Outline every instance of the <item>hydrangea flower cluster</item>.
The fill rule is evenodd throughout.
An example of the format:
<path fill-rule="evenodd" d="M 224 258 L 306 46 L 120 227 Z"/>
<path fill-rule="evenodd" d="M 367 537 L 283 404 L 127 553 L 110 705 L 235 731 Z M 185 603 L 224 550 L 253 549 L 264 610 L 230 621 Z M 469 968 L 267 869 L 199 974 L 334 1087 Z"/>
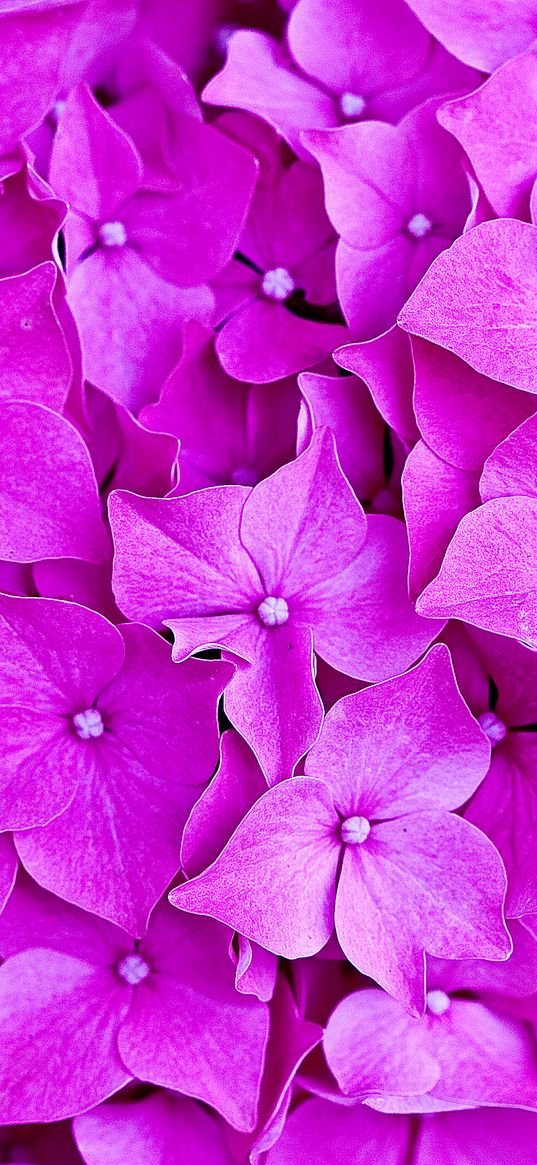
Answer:
<path fill-rule="evenodd" d="M 0 1161 L 41 1165 L 536 1165 L 537 1134 L 537 0 L 70 0 L 2 0 L 0 21 Z"/>

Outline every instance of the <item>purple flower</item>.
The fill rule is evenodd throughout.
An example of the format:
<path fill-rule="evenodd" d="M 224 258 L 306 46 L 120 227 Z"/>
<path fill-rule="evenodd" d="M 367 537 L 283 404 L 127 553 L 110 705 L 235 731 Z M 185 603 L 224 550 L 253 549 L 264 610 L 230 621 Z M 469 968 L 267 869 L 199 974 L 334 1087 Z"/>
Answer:
<path fill-rule="evenodd" d="M 254 1128 L 268 1029 L 267 1006 L 235 992 L 226 930 L 215 922 L 178 915 L 166 902 L 159 905 L 152 916 L 147 935 L 136 943 L 120 928 L 71 906 L 22 878 L 0 919 L 0 950 L 5 961 L 0 969 L 0 1014 L 5 1035 L 0 1053 L 0 1117 L 3 1123 L 57 1120 L 89 1109 L 136 1077 L 200 1099 L 214 1106 L 233 1126 L 245 1131 Z"/>
<path fill-rule="evenodd" d="M 489 754 L 485 738 L 459 698 L 446 649 L 438 646 L 408 675 L 344 698 L 328 713 L 319 740 L 307 757 L 304 776 L 274 786 L 255 804 L 209 870 L 172 892 L 171 901 L 180 908 L 216 917 L 286 958 L 299 958 L 318 952 L 330 937 L 334 925 L 343 950 L 352 963 L 413 1010 L 421 1011 L 424 1000 L 424 950 L 447 958 L 508 958 L 511 945 L 501 917 L 506 878 L 497 853 L 486 837 L 449 812 L 467 799 L 486 774 Z"/>
<path fill-rule="evenodd" d="M 401 523 L 378 514 L 366 518 L 339 467 L 329 430 L 317 430 L 306 453 L 251 490 L 240 486 L 216 487 L 171 500 L 153 501 L 116 493 L 109 503 L 115 544 L 114 587 L 119 607 L 128 615 L 158 627 L 163 621 L 175 633 L 174 658 L 179 659 L 210 645 L 219 645 L 241 661 L 226 696 L 226 712 L 254 750 L 271 782 L 287 775 L 317 736 L 321 722 L 320 700 L 314 682 L 312 650 L 340 670 L 363 679 L 379 679 L 408 666 L 428 646 L 438 627 L 417 617 L 407 597 L 405 532 Z"/>
<path fill-rule="evenodd" d="M 180 831 L 202 785 L 209 779 L 217 758 L 216 701 L 232 669 L 226 664 L 189 661 L 177 668 L 172 664 L 165 642 L 140 624 L 116 629 L 98 614 L 65 603 L 3 597 L 0 602 L 2 654 L 0 669 L 0 719 L 3 724 L 3 800 L 0 827 L 13 830 L 22 862 L 41 885 L 138 935 L 144 934 L 149 913 L 179 868 Z"/>

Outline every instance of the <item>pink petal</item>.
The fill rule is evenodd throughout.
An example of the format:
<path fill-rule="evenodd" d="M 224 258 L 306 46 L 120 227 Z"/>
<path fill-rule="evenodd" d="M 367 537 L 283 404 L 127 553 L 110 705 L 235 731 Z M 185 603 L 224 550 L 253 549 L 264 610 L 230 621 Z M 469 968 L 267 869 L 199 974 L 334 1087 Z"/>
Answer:
<path fill-rule="evenodd" d="M 371 681 L 377 681 L 404 670 L 420 656 L 440 630 L 440 623 L 419 619 L 408 596 L 407 577 L 408 552 L 407 535 L 403 523 L 382 515 L 368 515 L 367 520 L 367 538 L 354 562 L 331 580 L 318 584 L 312 583 L 301 600 L 309 625 L 313 627 L 315 650 L 332 666 L 348 675 Z"/>
<path fill-rule="evenodd" d="M 504 869 L 498 854 L 486 837 L 456 816 L 429 812 L 412 814 L 373 826 L 365 845 L 346 847 L 336 901 L 336 930 L 343 949 L 350 961 L 417 1014 L 424 1004 L 424 950 L 449 958 L 477 957 L 504 960 L 510 955 L 511 941 L 502 918 L 506 882 Z"/>
<path fill-rule="evenodd" d="M 484 502 L 496 497 L 518 495 L 537 496 L 537 472 L 534 467 L 533 458 L 537 433 L 537 416 L 530 416 L 492 451 L 485 464 L 480 483 L 480 490 Z"/>
<path fill-rule="evenodd" d="M 225 709 L 231 721 L 248 742 L 259 762 L 268 783 L 272 784 L 292 775 L 296 764 L 317 738 L 322 722 L 322 702 L 315 683 L 313 648 L 311 632 L 307 628 L 294 626 L 291 619 L 287 624 L 268 628 L 260 637 L 255 662 L 238 668 L 226 694 Z M 242 646 L 238 640 L 236 650 Z"/>
<path fill-rule="evenodd" d="M 536 281 L 534 273 L 537 230 L 530 224 L 509 219 L 482 223 L 458 239 L 449 250 L 440 255 L 401 312 L 400 323 L 405 329 L 451 350 L 485 376 L 531 392 L 536 390 L 533 370 L 537 353 L 537 324 L 534 320 Z"/>
<path fill-rule="evenodd" d="M 238 732 L 228 730 L 221 737 L 221 761 L 220 766 L 207 788 L 194 806 L 185 827 L 181 848 L 181 865 L 190 878 L 200 873 L 215 860 L 242 819 L 255 802 L 266 790 L 266 783 L 257 761 L 251 750 Z"/>
<path fill-rule="evenodd" d="M 0 404 L 0 557 L 10 561 L 28 562 L 44 558 L 74 557 L 93 562 L 103 561 L 109 554 L 109 540 L 102 523 L 95 479 L 87 448 L 78 433 L 69 422 L 40 405 L 15 402 Z"/>
<path fill-rule="evenodd" d="M 533 395 L 522 393 L 481 375 L 450 352 L 415 337 L 412 342 L 416 379 L 414 400 L 420 431 L 428 445 L 440 457 L 461 469 L 480 470 L 484 460 L 505 437 L 534 411 Z"/>
<path fill-rule="evenodd" d="M 433 647 L 421 664 L 404 675 L 342 698 L 327 714 L 319 742 L 310 750 L 305 767 L 306 774 L 324 780 L 331 788 L 337 808 L 346 817 L 361 815 L 370 820 L 388 820 L 399 815 L 442 808 L 453 809 L 467 800 L 484 778 L 489 765 L 490 749 L 483 733 L 463 702 L 457 687 L 449 653 L 444 644 Z"/>
<path fill-rule="evenodd" d="M 521 1165 L 533 1165 L 534 1142 L 537 1131 L 537 1117 L 534 1113 L 501 1109 L 477 1111 L 440 1115 L 423 1122 L 416 1150 L 415 1165 L 461 1165 L 462 1160 L 471 1165 L 495 1165 L 499 1162 L 508 1162 L 510 1157 Z"/>
<path fill-rule="evenodd" d="M 330 1017 L 324 1036 L 323 1047 L 329 1067 L 345 1095 L 364 1096 L 370 1093 L 419 1095 L 431 1091 L 438 1079 L 441 1070 L 423 1037 L 423 1022 L 408 1015 L 398 1002 L 380 990 L 366 989 L 347 996 L 340 1002 Z"/>
<path fill-rule="evenodd" d="M 331 431 L 326 428 L 315 432 L 309 447 L 297 460 L 281 468 L 271 477 L 258 484 L 246 499 L 240 523 L 240 535 L 242 543 L 254 559 L 263 579 L 267 594 L 284 595 L 290 603 L 295 595 L 299 597 L 313 575 L 320 584 L 329 580 L 352 561 L 365 537 L 366 523 L 364 514 L 340 468 Z"/>
<path fill-rule="evenodd" d="M 203 93 L 204 100 L 212 104 L 225 105 L 247 110 L 265 119 L 284 137 L 300 156 L 305 152 L 300 140 L 300 130 L 312 127 L 336 125 L 338 120 L 335 102 L 330 95 L 293 71 L 291 62 L 286 53 L 273 38 L 257 31 L 241 29 L 230 38 L 226 63 L 222 71 L 210 80 Z"/>
<path fill-rule="evenodd" d="M 347 1165 L 350 1161 L 358 1165 L 367 1165 L 374 1161 L 382 1161 L 384 1165 L 401 1165 L 408 1147 L 409 1129 L 406 1119 L 374 1112 L 362 1104 L 348 1108 L 320 1099 L 309 1099 L 297 1107 L 289 1119 L 281 1139 L 268 1155 L 268 1165 L 298 1165 L 301 1153 L 306 1165 L 325 1165 L 328 1160 L 334 1165 Z"/>
<path fill-rule="evenodd" d="M 465 817 L 485 832 L 497 847 L 505 863 L 508 876 L 508 890 L 506 908 L 507 915 L 518 917 L 524 914 L 537 912 L 537 880 L 535 868 L 533 840 L 537 823 L 537 801 L 534 790 L 534 774 L 537 761 L 537 739 L 532 732 L 510 733 L 502 748 L 494 752 L 490 771 L 465 813 Z"/>
<path fill-rule="evenodd" d="M 340 93 L 348 92 L 366 96 L 386 87 L 393 88 L 413 77 L 425 63 L 429 48 L 426 32 L 402 0 L 387 0 L 379 9 L 363 6 L 350 0 L 300 0 L 291 14 L 288 29 L 289 44 L 294 57 L 305 72 L 319 79 L 324 87 Z M 392 35 L 397 27 L 397 36 Z"/>
<path fill-rule="evenodd" d="M 251 809 L 213 865 L 197 878 L 176 888 L 170 900 L 179 908 L 216 917 L 270 950 L 289 958 L 304 957 L 321 949 L 332 933 L 335 883 L 340 846 L 336 833 L 337 817 L 328 790 L 321 782 L 302 777 L 283 782 L 268 791 Z"/>
<path fill-rule="evenodd" d="M 81 86 L 68 94 L 55 136 L 50 165 L 50 181 L 55 191 L 80 213 L 99 224 L 116 220 L 119 207 L 124 201 L 134 194 L 141 182 L 142 171 L 141 160 L 132 142 L 95 99 L 88 88 Z M 78 159 L 75 168 L 73 158 Z"/>
<path fill-rule="evenodd" d="M 200 491 L 182 498 L 159 501 L 141 498 L 119 491 L 110 498 L 110 516 L 116 551 L 114 566 L 114 590 L 120 607 L 128 616 L 159 626 L 164 618 L 172 615 L 176 619 L 250 610 L 263 589 L 253 562 L 238 540 L 240 516 L 249 490 L 241 486 L 225 486 Z"/>
<path fill-rule="evenodd" d="M 437 455 L 422 441 L 418 441 L 407 458 L 402 477 L 404 508 L 410 545 L 409 589 L 411 597 L 415 599 L 439 572 L 448 546 L 462 518 L 481 503 L 478 473 L 454 467 Z"/>
<path fill-rule="evenodd" d="M 0 969 L 0 1012 L 4 1034 L 0 1055 L 0 1078 L 2 1082 L 0 1113 L 3 1123 L 59 1120 L 85 1110 L 120 1089 L 130 1078 L 117 1053 L 117 1035 L 119 1026 L 129 1006 L 129 993 L 109 968 L 96 968 L 86 961 L 51 950 L 24 951 L 7 960 Z"/>
<path fill-rule="evenodd" d="M 534 137 L 533 126 L 537 110 L 535 94 L 535 80 L 537 56 L 533 51 L 518 56 L 500 69 L 475 92 L 449 102 L 439 111 L 439 122 L 458 139 L 467 154 L 488 201 L 499 216 L 512 217 L 525 217 L 529 207 L 529 199 L 537 168 L 537 141 Z"/>
<path fill-rule="evenodd" d="M 409 340 L 398 327 L 392 327 L 383 335 L 364 343 L 347 345 L 334 352 L 334 358 L 340 366 L 363 378 L 382 417 L 402 438 L 414 441 L 418 436 L 412 398 L 414 386 L 414 375 Z"/>
<path fill-rule="evenodd" d="M 156 398 L 163 382 L 179 358 L 181 350 L 181 321 L 192 318 L 208 319 L 212 313 L 213 301 L 209 289 L 205 285 L 195 288 L 180 288 L 162 280 L 133 248 L 125 247 L 117 255 L 98 249 L 77 266 L 69 281 L 70 301 L 80 333 L 85 375 L 97 386 L 134 412 Z"/>
<path fill-rule="evenodd" d="M 0 281 L 0 397 L 7 400 L 24 399 L 47 405 L 53 409 L 62 410 L 72 377 L 72 366 L 65 338 L 54 309 L 52 297 L 58 271 L 52 263 L 45 263 L 26 274 L 14 276 Z"/>
<path fill-rule="evenodd" d="M 535 563 L 537 559 L 537 500 L 533 498 L 512 497 L 493 499 L 463 518 L 447 551 L 440 572 L 418 599 L 417 610 L 429 616 L 459 618 L 479 627 L 528 642 L 530 646 L 537 646 L 537 596 L 535 578 Z"/>
<path fill-rule="evenodd" d="M 230 377 L 254 383 L 264 383 L 288 376 L 318 364 L 349 336 L 345 328 L 335 324 L 319 323 L 298 316 L 280 304 L 259 298 L 240 309 L 219 332 L 216 344 L 216 350 L 223 367 Z"/>
<path fill-rule="evenodd" d="M 134 625 L 122 629 L 126 643 L 126 661 L 119 676 L 103 691 L 98 703 L 107 731 L 88 757 L 74 799 L 66 811 L 46 828 L 17 834 L 16 843 L 23 864 L 40 885 L 140 936 L 145 932 L 149 914 L 179 868 L 179 846 L 183 826 L 199 791 L 190 786 L 209 779 L 217 759 L 216 701 L 230 670 L 224 665 L 189 660 L 178 668 L 170 659 L 168 646 L 150 630 Z M 168 705 L 175 707 L 176 719 L 170 724 Z M 81 753 L 85 743 L 77 742 Z"/>
<path fill-rule="evenodd" d="M 384 427 L 364 382 L 355 378 L 328 376 L 305 372 L 300 375 L 299 384 L 307 408 L 308 422 L 305 427 L 309 437 L 312 430 L 326 425 L 330 427 L 334 435 L 342 469 L 358 498 L 370 500 L 384 487 L 383 447 Z M 298 453 L 303 452 L 306 445 L 306 431 L 300 438 Z"/>
<path fill-rule="evenodd" d="M 73 1129 L 77 1144 L 87 1165 L 123 1165 L 127 1159 L 131 1165 L 156 1165 L 161 1162 L 167 1165 L 182 1165 L 186 1161 L 209 1161 L 214 1165 L 229 1165 L 230 1160 L 225 1143 L 223 1126 L 218 1124 L 214 1117 L 191 1100 L 166 1091 L 157 1091 L 140 1099 L 100 1107 L 75 1119 Z"/>
<path fill-rule="evenodd" d="M 485 72 L 492 72 L 503 62 L 527 48 L 534 39 L 537 30 L 533 0 L 485 0 L 454 0 L 448 11 L 441 0 L 410 0 L 410 6 L 429 31 L 443 43 L 452 53 L 463 61 Z"/>
<path fill-rule="evenodd" d="M 119 1037 L 120 1054 L 135 1075 L 200 1099 L 216 1108 L 234 1127 L 245 1131 L 254 1127 L 268 1031 L 267 1006 L 236 992 L 232 966 L 227 953 L 228 938 L 225 930 L 212 921 L 179 915 L 164 902 L 153 915 L 142 953 L 158 974 L 143 981 L 137 990 Z"/>

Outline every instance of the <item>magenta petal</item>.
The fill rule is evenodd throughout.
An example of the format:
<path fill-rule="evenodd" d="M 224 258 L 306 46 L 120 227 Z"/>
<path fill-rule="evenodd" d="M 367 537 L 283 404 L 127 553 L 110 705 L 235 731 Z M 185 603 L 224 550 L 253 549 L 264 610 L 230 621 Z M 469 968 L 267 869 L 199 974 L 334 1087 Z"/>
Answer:
<path fill-rule="evenodd" d="M 181 322 L 187 318 L 210 318 L 213 305 L 211 293 L 205 285 L 192 289 L 177 287 L 161 279 L 133 248 L 124 248 L 119 255 L 111 255 L 102 248 L 92 253 L 76 267 L 69 281 L 70 301 L 80 333 L 85 375 L 98 387 L 134 412 L 157 397 L 163 381 L 175 364 L 181 353 Z"/>
<path fill-rule="evenodd" d="M 230 377 L 254 383 L 264 383 L 297 373 L 318 364 L 349 337 L 346 329 L 336 324 L 320 323 L 295 315 L 283 305 L 261 298 L 242 307 L 224 326 L 217 337 L 216 350 L 223 367 Z"/>
<path fill-rule="evenodd" d="M 412 814 L 373 826 L 365 846 L 346 846 L 336 902 L 336 930 L 344 952 L 357 968 L 371 977 L 414 1012 L 424 1009 L 424 949 L 447 958 L 479 957 L 502 960 L 509 956 L 512 944 L 502 917 L 506 883 L 504 867 L 495 848 L 479 830 L 469 829 L 468 823 L 453 815 L 428 812 Z"/>
<path fill-rule="evenodd" d="M 530 194 L 537 168 L 537 142 L 533 129 L 536 111 L 535 96 L 535 81 L 537 57 L 534 51 L 518 56 L 499 70 L 477 91 L 446 103 L 439 112 L 439 122 L 459 140 L 470 159 L 477 177 L 489 202 L 497 214 L 506 217 L 521 217 L 527 215 Z"/>
<path fill-rule="evenodd" d="M 384 470 L 382 457 L 384 426 L 364 382 L 358 379 L 339 376 L 326 376 L 305 372 L 299 378 L 299 385 L 308 410 L 308 429 L 328 425 L 333 431 L 342 469 L 358 498 L 371 499 L 384 487 Z M 298 453 L 302 452 L 306 443 L 304 434 L 304 445 L 300 439 Z"/>
<path fill-rule="evenodd" d="M 319 585 L 333 578 L 335 569 L 342 570 L 352 561 L 365 537 L 366 527 L 365 516 L 339 466 L 333 436 L 329 428 L 315 431 L 310 447 L 291 464 L 282 467 L 271 477 L 258 484 L 245 501 L 240 524 L 240 535 L 242 543 L 255 560 L 268 594 L 284 594 L 290 604 L 295 595 L 299 596 L 313 575 Z"/>
<path fill-rule="evenodd" d="M 203 99 L 212 104 L 232 106 L 255 113 L 273 125 L 300 155 L 305 153 L 300 140 L 300 130 L 312 127 L 336 125 L 338 118 L 335 102 L 331 96 L 307 79 L 293 71 L 289 57 L 273 38 L 256 31 L 241 29 L 230 39 L 227 60 L 223 70 L 210 80 L 203 93 Z"/>
<path fill-rule="evenodd" d="M 440 572 L 418 599 L 417 610 L 429 616 L 459 618 L 479 627 L 528 642 L 532 647 L 537 647 L 537 594 L 535 572 L 537 557 L 537 499 L 524 497 L 494 498 L 463 518 L 447 550 Z"/>
<path fill-rule="evenodd" d="M 289 1119 L 282 1137 L 268 1155 L 267 1165 L 302 1165 L 301 1158 L 305 1165 L 325 1165 L 329 1161 L 334 1165 L 368 1165 L 373 1162 L 382 1161 L 384 1165 L 402 1165 L 408 1147 L 409 1129 L 406 1119 L 377 1113 L 362 1105 L 346 1107 L 320 1099 L 309 1099 L 297 1107 Z"/>
<path fill-rule="evenodd" d="M 420 431 L 425 441 L 437 455 L 460 469 L 477 471 L 481 469 L 484 460 L 511 431 L 536 409 L 532 394 L 519 392 L 508 386 L 483 376 L 447 350 L 414 337 L 412 344 L 416 378 L 414 400 Z"/>
<path fill-rule="evenodd" d="M 181 848 L 181 865 L 189 877 L 195 876 L 212 863 L 242 819 L 255 802 L 266 790 L 266 784 L 259 766 L 251 750 L 237 731 L 226 731 L 221 738 L 221 764 L 209 785 L 192 810 L 184 830 Z"/>
<path fill-rule="evenodd" d="M 418 441 L 407 458 L 402 477 L 404 508 L 410 545 L 409 589 L 411 597 L 415 599 L 440 570 L 445 553 L 461 519 L 470 511 L 476 508 L 480 502 L 478 474 L 474 471 L 468 471 L 453 466 L 434 453 L 424 441 Z"/>
<path fill-rule="evenodd" d="M 82 768 L 80 784 L 69 807 L 46 828 L 17 834 L 16 843 L 23 864 L 40 885 L 140 936 L 144 933 L 149 914 L 179 868 L 179 846 L 182 827 L 199 792 L 194 786 L 210 778 L 217 756 L 216 701 L 230 670 L 224 665 L 190 660 L 178 667 L 170 659 L 168 646 L 150 630 L 134 625 L 122 629 L 126 643 L 125 666 L 99 697 L 98 705 L 107 729 Z M 168 708 L 171 703 L 175 711 L 175 720 L 170 724 Z M 85 748 L 83 742 L 75 742 L 81 751 Z"/>
<path fill-rule="evenodd" d="M 301 0 L 295 5 L 289 21 L 288 34 L 291 51 L 304 72 L 320 79 L 323 86 L 340 93 L 373 94 L 386 87 L 395 88 L 416 75 L 426 62 L 429 48 L 426 32 L 402 0 L 385 0 L 381 8 L 359 4 L 349 0 Z M 397 28 L 397 36 L 392 35 Z"/>
<path fill-rule="evenodd" d="M 485 72 L 492 72 L 504 61 L 527 48 L 535 38 L 536 30 L 535 12 L 533 0 L 453 0 L 448 11 L 441 0 L 410 0 L 410 6 L 429 31 L 459 59 Z"/>
<path fill-rule="evenodd" d="M 129 1005 L 129 992 L 108 968 L 98 968 L 83 960 L 51 950 L 27 950 L 8 959 L 0 969 L 0 1013 L 4 1035 L 0 1052 L 0 1078 L 2 1082 L 0 1114 L 3 1123 L 59 1120 L 85 1110 L 120 1089 L 130 1078 L 117 1053 L 117 1032 Z"/>
<path fill-rule="evenodd" d="M 56 269 L 52 263 L 44 263 L 33 270 L 0 281 L 0 398 L 8 400 L 23 399 L 61 410 L 68 392 L 72 376 L 72 366 L 66 342 L 53 303 L 53 292 L 57 279 Z"/>
<path fill-rule="evenodd" d="M 155 970 L 155 980 L 150 976 L 139 986 L 119 1037 L 120 1055 L 136 1076 L 201 1099 L 214 1107 L 235 1127 L 245 1131 L 254 1127 L 257 1113 L 258 1097 L 268 1032 L 268 1013 L 266 1005 L 235 991 L 232 966 L 227 953 L 228 937 L 225 930 L 213 921 L 179 915 L 164 902 L 158 907 L 151 920 L 148 935 L 141 948 L 144 957 Z"/>
<path fill-rule="evenodd" d="M 14 885 L 18 866 L 17 856 L 11 839 L 8 834 L 0 834 L 0 911 L 1 911 L 10 895 Z"/>
<path fill-rule="evenodd" d="M 77 211 L 98 223 L 116 220 L 119 206 L 134 193 L 140 184 L 142 172 L 141 162 L 133 143 L 98 103 L 87 87 L 81 86 L 69 93 L 55 136 L 50 167 L 50 181 L 55 191 Z M 76 168 L 72 165 L 74 156 L 77 160 Z"/>
<path fill-rule="evenodd" d="M 416 1150 L 415 1165 L 462 1165 L 496 1165 L 500 1162 L 516 1161 L 520 1165 L 533 1165 L 534 1145 L 537 1132 L 537 1117 L 535 1113 L 505 1109 L 492 1109 L 488 1108 L 471 1112 L 451 1113 L 430 1118 L 422 1124 Z"/>
<path fill-rule="evenodd" d="M 307 1055 L 322 1039 L 322 1028 L 318 1024 L 309 1022 L 301 1017 L 291 990 L 284 977 L 279 975 L 271 1009 L 271 1029 L 267 1052 L 267 1059 L 260 1101 L 260 1112 L 251 1159 L 257 1160 L 259 1155 L 269 1150 L 279 1138 L 285 1126 L 292 1095 L 292 1089 L 296 1072 Z"/>
<path fill-rule="evenodd" d="M 99 563 L 109 556 L 109 542 L 101 518 L 95 478 L 86 446 L 72 425 L 55 413 L 38 405 L 15 402 L 0 404 L 0 557 L 10 561 L 28 562 L 46 558 L 73 557 Z"/>
<path fill-rule="evenodd" d="M 537 355 L 537 325 L 534 321 L 534 307 L 537 284 L 535 272 L 535 256 L 537 252 L 537 229 L 530 224 L 508 219 L 482 223 L 456 240 L 452 247 L 438 257 L 401 312 L 400 323 L 405 329 L 452 351 L 484 375 L 520 389 L 535 392 L 534 366 Z"/>
<path fill-rule="evenodd" d="M 508 875 L 507 914 L 516 917 L 537 911 L 537 879 L 535 867 L 533 840 L 537 823 L 537 800 L 534 789 L 534 774 L 537 761 L 537 740 L 532 732 L 511 733 L 501 749 L 494 752 L 490 771 L 465 813 L 465 817 L 485 832 L 497 847 L 505 863 Z"/>
<path fill-rule="evenodd" d="M 534 1107 L 537 1102 L 537 1056 L 531 1031 L 523 1022 L 506 1020 L 504 1015 L 495 1013 L 478 1001 L 453 998 L 445 1015 L 431 1021 L 429 1044 L 432 1054 L 437 1057 L 441 1072 L 433 1093 L 441 1099 L 465 1103 L 510 1104 L 527 1104 Z"/>
<path fill-rule="evenodd" d="M 328 1065 L 343 1092 L 352 1096 L 364 1096 L 370 1093 L 418 1095 L 430 1091 L 438 1081 L 440 1070 L 423 1037 L 423 1022 L 409 1016 L 399 1003 L 382 991 L 366 989 L 347 996 L 341 1001 L 331 1015 L 324 1035 L 323 1046 Z"/>
<path fill-rule="evenodd" d="M 295 765 L 317 738 L 322 722 L 322 702 L 315 683 L 312 636 L 308 628 L 293 626 L 290 619 L 285 625 L 271 628 L 262 636 L 255 662 L 245 666 L 239 666 L 225 696 L 225 710 L 231 721 L 248 742 L 259 762 L 269 785 L 292 775 Z"/>
<path fill-rule="evenodd" d="M 351 565 L 325 583 L 312 582 L 302 599 L 309 623 L 313 626 L 315 649 L 324 660 L 345 674 L 370 681 L 378 681 L 406 669 L 429 645 L 441 629 L 440 624 L 422 619 L 417 615 L 408 595 L 407 575 L 408 555 L 407 532 L 402 522 L 383 515 L 367 515 L 367 538 Z"/>
<path fill-rule="evenodd" d="M 483 733 L 463 702 L 457 687 L 449 653 L 443 644 L 434 647 L 420 664 L 402 676 L 340 699 L 327 714 L 320 739 L 307 756 L 305 770 L 308 775 L 324 780 L 331 788 L 337 808 L 344 816 L 363 815 L 369 820 L 388 820 L 399 815 L 424 810 L 453 809 L 467 800 L 484 778 L 489 765 L 490 749 Z"/>
<path fill-rule="evenodd" d="M 253 806 L 220 855 L 205 873 L 172 891 L 171 900 L 178 908 L 218 918 L 268 949 L 289 958 L 304 957 L 321 949 L 332 933 L 335 883 L 340 846 L 336 833 L 337 817 L 328 789 L 319 781 L 298 777 L 275 786 Z"/>
<path fill-rule="evenodd" d="M 80 21 L 80 8 L 71 2 L 44 6 L 41 12 L 35 5 L 10 3 L 6 12 L 6 4 L 0 17 L 0 65 L 1 87 L 0 147 L 3 153 L 16 143 L 19 137 L 38 124 L 54 100 L 61 86 L 61 76 L 64 57 Z"/>
<path fill-rule="evenodd" d="M 121 609 L 132 618 L 139 618 L 158 626 L 166 615 L 183 616 L 212 615 L 217 610 L 239 611 L 261 589 L 256 570 L 249 556 L 238 542 L 237 535 L 242 508 L 249 491 L 245 487 L 231 486 L 200 491 L 185 498 L 156 501 L 118 492 L 110 498 L 110 515 L 116 550 L 114 566 L 114 589 Z"/>
<path fill-rule="evenodd" d="M 41 600 L 2 597 L 0 602 L 2 658 L 0 665 L 0 718 L 4 740 L 2 775 L 3 794 L 0 821 L 2 828 L 21 828 L 45 824 L 67 807 L 92 762 L 92 754 L 85 753 L 73 729 L 73 716 L 92 707 L 101 687 L 117 672 L 123 661 L 123 647 L 119 633 L 97 614 L 66 604 Z"/>
<path fill-rule="evenodd" d="M 386 333 L 364 343 L 344 345 L 334 353 L 334 359 L 340 366 L 363 378 L 382 417 L 404 440 L 414 441 L 418 435 L 413 405 L 414 373 L 409 340 L 399 327 L 392 327 Z"/>
<path fill-rule="evenodd" d="M 181 1165 L 205 1161 L 215 1165 L 229 1165 L 230 1159 L 226 1148 L 223 1128 L 214 1117 L 191 1100 L 166 1091 L 157 1091 L 141 1099 L 100 1107 L 75 1119 L 73 1129 L 76 1141 L 86 1165 L 123 1165 L 127 1159 L 131 1165 Z"/>
<path fill-rule="evenodd" d="M 537 472 L 534 459 L 534 453 L 537 434 L 537 416 L 532 415 L 493 449 L 485 464 L 480 482 L 480 490 L 484 502 L 496 497 L 509 497 L 513 495 L 522 495 L 537 496 Z"/>

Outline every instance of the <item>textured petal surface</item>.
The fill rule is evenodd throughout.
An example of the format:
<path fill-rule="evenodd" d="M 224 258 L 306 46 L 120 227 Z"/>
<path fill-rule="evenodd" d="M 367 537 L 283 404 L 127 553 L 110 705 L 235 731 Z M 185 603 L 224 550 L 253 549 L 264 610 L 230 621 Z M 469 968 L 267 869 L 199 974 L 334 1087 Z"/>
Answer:
<path fill-rule="evenodd" d="M 38 405 L 18 403 L 0 404 L 0 557 L 8 561 L 27 562 L 45 558 L 72 557 L 98 563 L 109 556 L 109 542 L 101 520 L 96 484 L 87 448 L 74 427 L 58 415 Z"/>
<path fill-rule="evenodd" d="M 428 812 L 413 814 L 374 825 L 364 846 L 346 846 L 336 902 L 336 930 L 343 950 L 357 968 L 372 978 L 413 1011 L 422 1011 L 424 998 L 424 950 L 450 958 L 480 957 L 500 960 L 508 958 L 512 944 L 503 920 L 503 902 L 506 884 L 504 868 L 495 848 L 480 831 L 468 828 L 468 823 L 452 815 Z"/>
<path fill-rule="evenodd" d="M 463 518 L 447 550 L 440 572 L 418 600 L 417 609 L 428 616 L 459 618 L 477 626 L 527 642 L 532 647 L 537 646 L 537 595 L 535 585 L 535 563 L 537 559 L 536 517 L 537 499 L 524 497 L 502 498 L 493 499 Z"/>
<path fill-rule="evenodd" d="M 448 251 L 439 256 L 400 314 L 400 323 L 405 329 L 446 348 L 462 358 L 480 373 L 520 389 L 535 391 L 534 368 L 537 345 L 537 322 L 535 316 L 535 257 L 537 253 L 537 229 L 530 224 L 508 219 L 482 223 L 456 241 Z"/>
<path fill-rule="evenodd" d="M 448 650 L 444 645 L 436 645 L 421 664 L 403 676 L 343 698 L 327 714 L 319 742 L 311 749 L 306 762 L 306 774 L 325 781 L 331 788 L 337 808 L 344 816 L 361 815 L 368 819 L 385 820 L 426 809 L 453 809 L 467 800 L 486 774 L 490 756 L 489 747 L 480 728 L 469 712 L 458 692 Z"/>
<path fill-rule="evenodd" d="M 119 1045 L 122 1058 L 136 1076 L 201 1099 L 214 1107 L 236 1128 L 247 1130 L 254 1127 L 268 1031 L 268 1013 L 266 1005 L 235 991 L 232 966 L 227 953 L 228 936 L 223 928 L 211 920 L 192 918 L 179 914 L 164 902 L 153 915 L 148 935 L 141 949 L 144 957 L 156 973 L 154 981 L 150 976 L 140 985 L 120 1034 Z"/>
<path fill-rule="evenodd" d="M 180 909 L 217 917 L 270 950 L 289 958 L 302 957 L 320 950 L 332 933 L 336 873 L 340 849 L 336 829 L 338 820 L 328 789 L 321 782 L 305 778 L 294 778 L 271 789 L 255 804 L 212 866 L 203 874 L 173 891 L 170 899 Z"/>
<path fill-rule="evenodd" d="M 74 1124 L 74 1134 L 79 1148 L 87 1165 L 123 1165 L 127 1158 L 132 1165 L 181 1165 L 185 1160 L 194 1163 L 211 1160 L 216 1165 L 229 1165 L 230 1159 L 225 1144 L 223 1129 L 212 1116 L 189 1099 L 177 1096 L 170 1092 L 160 1091 L 137 1101 L 103 1106 L 77 1118 Z"/>

